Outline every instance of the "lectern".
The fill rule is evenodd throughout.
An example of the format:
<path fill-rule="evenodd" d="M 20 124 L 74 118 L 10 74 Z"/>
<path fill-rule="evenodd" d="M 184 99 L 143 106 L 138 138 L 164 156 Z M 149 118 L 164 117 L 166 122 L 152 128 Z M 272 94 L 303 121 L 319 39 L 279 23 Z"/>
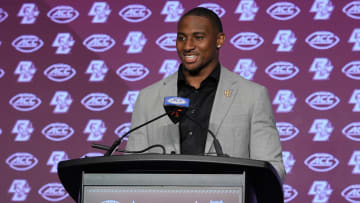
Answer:
<path fill-rule="evenodd" d="M 147 203 L 151 202 L 158 203 L 205 203 L 244 203 L 253 202 L 256 198 L 258 203 L 283 203 L 283 195 L 281 182 L 274 168 L 268 162 L 248 159 L 210 156 L 142 154 L 140 155 L 123 155 L 103 157 L 95 157 L 63 161 L 58 164 L 58 174 L 61 182 L 66 190 L 75 201 L 83 203 Z"/>

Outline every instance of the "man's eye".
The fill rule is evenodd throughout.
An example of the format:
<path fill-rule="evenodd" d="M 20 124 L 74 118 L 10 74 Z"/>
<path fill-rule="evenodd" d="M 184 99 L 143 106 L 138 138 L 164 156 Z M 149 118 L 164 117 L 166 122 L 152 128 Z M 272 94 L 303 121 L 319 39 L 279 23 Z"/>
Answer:
<path fill-rule="evenodd" d="M 181 36 L 178 36 L 177 39 L 179 41 L 185 41 L 185 37 Z"/>
<path fill-rule="evenodd" d="M 198 40 L 201 40 L 205 38 L 202 36 L 196 36 L 194 37 Z"/>

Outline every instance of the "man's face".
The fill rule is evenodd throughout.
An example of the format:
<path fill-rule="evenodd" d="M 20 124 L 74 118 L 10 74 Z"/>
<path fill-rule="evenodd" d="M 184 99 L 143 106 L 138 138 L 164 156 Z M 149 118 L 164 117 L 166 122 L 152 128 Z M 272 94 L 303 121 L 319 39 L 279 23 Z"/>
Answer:
<path fill-rule="evenodd" d="M 194 16 L 190 15 L 185 17 L 179 22 L 178 27 L 176 46 L 178 55 L 186 70 L 192 73 L 197 73 L 201 70 L 208 67 L 215 67 L 218 62 L 218 50 L 217 46 L 221 46 L 223 44 L 223 40 L 218 38 L 224 34 L 219 34 L 218 30 L 214 26 L 208 18 L 200 16 Z"/>

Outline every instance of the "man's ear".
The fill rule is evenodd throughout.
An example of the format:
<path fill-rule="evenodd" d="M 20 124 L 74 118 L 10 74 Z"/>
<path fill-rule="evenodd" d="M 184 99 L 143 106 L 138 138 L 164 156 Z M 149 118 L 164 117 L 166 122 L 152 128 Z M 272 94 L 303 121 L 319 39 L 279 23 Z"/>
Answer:
<path fill-rule="evenodd" d="M 221 48 L 223 45 L 225 41 L 225 34 L 223 33 L 218 33 L 217 38 L 216 46 L 217 48 Z"/>

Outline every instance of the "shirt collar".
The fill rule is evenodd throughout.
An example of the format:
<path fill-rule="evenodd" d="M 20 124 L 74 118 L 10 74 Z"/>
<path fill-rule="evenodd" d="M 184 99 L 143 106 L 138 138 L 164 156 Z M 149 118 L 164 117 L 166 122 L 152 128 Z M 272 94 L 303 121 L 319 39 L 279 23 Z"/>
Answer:
<path fill-rule="evenodd" d="M 216 67 L 211 73 L 203 82 L 210 79 L 214 79 L 216 82 L 217 84 L 220 78 L 220 63 L 218 63 Z M 187 84 L 184 73 L 183 72 L 183 64 L 180 64 L 178 72 L 178 85 L 183 84 Z"/>

